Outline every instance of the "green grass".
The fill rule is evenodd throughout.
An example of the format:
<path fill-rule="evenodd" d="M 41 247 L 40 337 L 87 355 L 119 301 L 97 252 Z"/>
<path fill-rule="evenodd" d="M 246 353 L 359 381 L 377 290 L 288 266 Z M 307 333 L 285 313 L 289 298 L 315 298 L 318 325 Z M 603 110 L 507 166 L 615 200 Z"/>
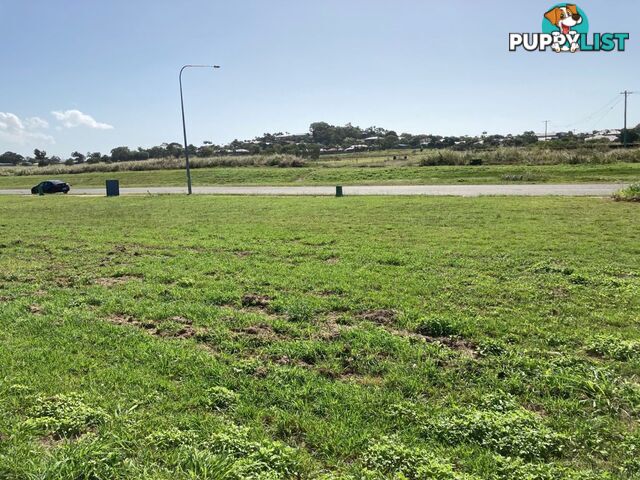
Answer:
<path fill-rule="evenodd" d="M 196 169 L 192 170 L 194 185 L 307 185 L 402 184 L 492 184 L 515 183 L 574 183 L 597 182 L 632 182 L 640 180 L 640 163 L 615 163 L 595 165 L 558 165 L 516 166 L 512 165 L 419 167 L 415 166 L 377 167 L 320 167 L 289 168 L 267 167 L 225 167 Z M 119 179 L 122 187 L 169 186 L 183 186 L 186 180 L 184 170 L 156 170 L 152 171 L 129 171 L 109 173 L 84 173 L 57 175 L 0 176 L 0 188 L 29 188 L 48 178 L 60 178 L 70 183 L 72 187 L 103 187 L 106 179 Z"/>
<path fill-rule="evenodd" d="M 640 385 L 640 273 L 640 211 L 637 204 L 590 198 L 303 198 L 183 197 L 97 198 L 58 197 L 0 198 L 0 479 L 218 479 L 222 478 L 429 479 L 625 479 L 640 475 Z"/>

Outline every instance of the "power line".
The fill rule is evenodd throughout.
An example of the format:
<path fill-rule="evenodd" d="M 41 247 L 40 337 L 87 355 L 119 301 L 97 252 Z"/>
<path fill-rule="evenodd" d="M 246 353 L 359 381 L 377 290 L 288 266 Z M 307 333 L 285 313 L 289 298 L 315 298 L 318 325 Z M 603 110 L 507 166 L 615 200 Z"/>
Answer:
<path fill-rule="evenodd" d="M 622 98 L 618 98 L 618 100 L 607 110 L 596 120 L 594 122 L 589 129 L 590 130 L 594 130 L 611 112 L 612 111 L 622 102 Z"/>
<path fill-rule="evenodd" d="M 604 111 L 611 107 L 613 105 L 620 100 L 620 97 L 617 95 L 614 97 L 603 106 L 599 108 L 590 114 L 575 122 L 567 124 L 561 125 L 557 125 L 558 128 L 566 128 L 571 127 L 585 123 L 596 117 Z"/>

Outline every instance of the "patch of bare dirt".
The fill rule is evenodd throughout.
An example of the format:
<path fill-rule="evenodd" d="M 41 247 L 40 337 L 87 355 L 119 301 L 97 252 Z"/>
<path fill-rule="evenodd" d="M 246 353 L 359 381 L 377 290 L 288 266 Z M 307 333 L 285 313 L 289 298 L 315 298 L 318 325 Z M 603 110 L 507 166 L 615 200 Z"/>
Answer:
<path fill-rule="evenodd" d="M 106 319 L 111 323 L 119 325 L 128 325 L 141 326 L 141 322 L 140 322 L 133 317 L 129 315 L 123 314 L 114 314 Z"/>
<path fill-rule="evenodd" d="M 192 325 L 193 321 L 184 317 L 179 316 L 175 316 L 168 319 L 174 322 L 186 325 Z"/>
<path fill-rule="evenodd" d="M 458 351 L 470 357 L 474 358 L 478 358 L 477 346 L 471 342 L 463 339 L 448 337 L 440 337 L 433 340 L 438 342 L 450 348 Z"/>
<path fill-rule="evenodd" d="M 364 375 L 352 374 L 344 374 L 337 377 L 342 381 L 356 383 L 365 386 L 381 386 L 385 379 L 381 376 Z"/>
<path fill-rule="evenodd" d="M 337 339 L 340 335 L 343 327 L 337 323 L 338 315 L 334 313 L 330 313 L 320 327 L 320 330 L 317 336 L 320 340 L 331 341 Z"/>
<path fill-rule="evenodd" d="M 569 295 L 569 291 L 565 288 L 560 286 L 552 289 L 551 294 L 554 298 L 559 298 L 563 299 L 568 297 Z"/>
<path fill-rule="evenodd" d="M 330 265 L 334 265 L 338 263 L 339 262 L 339 258 L 337 257 L 330 257 L 326 259 L 325 258 L 325 263 Z"/>
<path fill-rule="evenodd" d="M 275 360 L 275 363 L 282 366 L 298 366 L 304 368 L 312 368 L 312 365 L 302 360 L 298 359 L 291 359 L 288 355 L 283 355 Z"/>
<path fill-rule="evenodd" d="M 118 277 L 106 277 L 95 279 L 94 282 L 96 284 L 105 287 L 111 287 L 124 284 L 132 280 L 136 279 L 136 277 L 130 276 L 122 276 Z"/>
<path fill-rule="evenodd" d="M 254 325 L 246 327 L 232 330 L 237 334 L 249 336 L 262 340 L 266 341 L 270 341 L 277 340 L 279 337 L 277 333 L 273 329 L 271 326 L 264 324 Z"/>
<path fill-rule="evenodd" d="M 235 256 L 239 258 L 244 258 L 248 257 L 252 255 L 252 252 L 248 251 L 237 251 L 233 253 L 235 254 Z"/>
<path fill-rule="evenodd" d="M 60 287 L 69 287 L 73 285 L 73 281 L 72 279 L 68 277 L 60 276 L 61 277 L 56 277 L 54 280 L 55 284 Z"/>
<path fill-rule="evenodd" d="M 348 369 L 346 371 L 340 372 L 323 367 L 315 368 L 315 369 L 319 374 L 326 378 L 333 380 L 344 382 L 354 383 L 365 386 L 381 386 L 385 378 L 379 375 L 373 375 L 357 373 Z"/>
<path fill-rule="evenodd" d="M 38 439 L 38 444 L 46 450 L 51 450 L 57 448 L 63 441 L 62 439 L 51 435 L 47 435 Z"/>
<path fill-rule="evenodd" d="M 457 337 L 437 337 L 425 335 L 406 330 L 394 329 L 387 329 L 388 332 L 394 335 L 400 336 L 427 343 L 436 343 L 460 352 L 463 354 L 472 358 L 478 358 L 479 356 L 477 345 L 467 340 Z"/>
<path fill-rule="evenodd" d="M 530 403 L 524 405 L 524 408 L 542 417 L 544 417 L 548 416 L 547 412 L 546 411 L 542 405 Z"/>
<path fill-rule="evenodd" d="M 117 325 L 125 325 L 137 327 L 143 329 L 152 335 L 165 338 L 178 338 L 187 339 L 195 336 L 198 332 L 192 325 L 192 321 L 182 317 L 173 317 L 168 320 L 181 326 L 174 330 L 162 329 L 158 328 L 161 322 L 149 321 L 140 321 L 130 315 L 122 314 L 118 314 L 108 317 L 107 321 Z"/>
<path fill-rule="evenodd" d="M 166 338 L 177 338 L 186 339 L 194 337 L 197 333 L 196 329 L 189 325 L 184 325 L 176 331 L 161 331 L 157 329 L 152 333 L 155 335 Z"/>
<path fill-rule="evenodd" d="M 394 323 L 397 317 L 395 310 L 381 309 L 377 310 L 372 310 L 363 312 L 357 317 L 361 320 L 369 321 L 381 325 L 390 325 Z"/>
<path fill-rule="evenodd" d="M 34 304 L 29 307 L 29 309 L 30 313 L 35 314 L 39 314 L 37 315 L 43 314 L 44 310 L 40 305 Z"/>
<path fill-rule="evenodd" d="M 259 308 L 264 309 L 268 308 L 271 300 L 269 296 L 254 294 L 245 294 L 242 298 L 241 302 L 244 307 L 255 307 Z"/>

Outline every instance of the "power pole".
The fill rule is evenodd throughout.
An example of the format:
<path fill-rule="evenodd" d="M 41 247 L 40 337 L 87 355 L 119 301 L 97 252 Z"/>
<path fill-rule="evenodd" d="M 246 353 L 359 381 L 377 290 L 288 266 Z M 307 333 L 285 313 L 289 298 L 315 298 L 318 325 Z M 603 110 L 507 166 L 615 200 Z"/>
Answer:
<path fill-rule="evenodd" d="M 628 101 L 628 96 L 633 94 L 636 92 L 632 92 L 625 90 L 625 91 L 620 93 L 622 96 L 623 94 L 625 98 L 624 103 L 624 129 L 623 138 L 624 148 L 628 147 L 628 134 L 627 123 Z"/>
<path fill-rule="evenodd" d="M 545 133 L 544 138 L 546 143 L 548 139 L 548 125 L 550 121 L 548 120 L 546 120 L 544 121 L 545 125 Z"/>

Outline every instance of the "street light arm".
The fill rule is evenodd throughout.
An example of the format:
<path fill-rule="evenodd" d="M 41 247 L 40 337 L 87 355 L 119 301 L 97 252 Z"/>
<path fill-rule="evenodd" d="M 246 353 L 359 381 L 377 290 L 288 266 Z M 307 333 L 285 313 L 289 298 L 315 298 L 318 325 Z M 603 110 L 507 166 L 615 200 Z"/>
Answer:
<path fill-rule="evenodd" d="M 191 64 L 187 64 L 182 67 L 179 74 L 180 78 L 181 78 L 183 71 L 187 68 L 211 68 L 218 69 L 221 67 L 218 65 L 211 65 Z"/>

